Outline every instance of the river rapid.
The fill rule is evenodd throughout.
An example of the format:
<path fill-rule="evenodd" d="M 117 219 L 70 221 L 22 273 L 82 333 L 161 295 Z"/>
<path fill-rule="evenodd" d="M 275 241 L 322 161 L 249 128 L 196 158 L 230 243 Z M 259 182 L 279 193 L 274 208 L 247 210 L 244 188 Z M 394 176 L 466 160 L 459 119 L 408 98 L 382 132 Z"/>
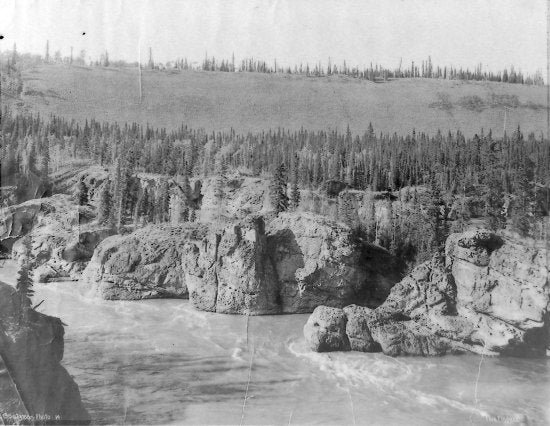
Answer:
<path fill-rule="evenodd" d="M 393 358 L 380 354 L 348 353 L 315 354 L 306 348 L 302 331 L 308 315 L 245 317 L 195 311 L 186 300 L 104 301 L 90 297 L 81 283 L 66 282 L 35 286 L 34 303 L 45 300 L 37 310 L 61 318 L 66 325 L 64 365 L 79 385 L 83 400 L 95 424 L 370 424 L 378 425 L 455 424 L 550 424 L 550 359 L 491 358 L 474 355 L 449 356 L 438 358 Z M 13 268 L 4 268 L 0 273 L 0 279 L 13 283 Z"/>

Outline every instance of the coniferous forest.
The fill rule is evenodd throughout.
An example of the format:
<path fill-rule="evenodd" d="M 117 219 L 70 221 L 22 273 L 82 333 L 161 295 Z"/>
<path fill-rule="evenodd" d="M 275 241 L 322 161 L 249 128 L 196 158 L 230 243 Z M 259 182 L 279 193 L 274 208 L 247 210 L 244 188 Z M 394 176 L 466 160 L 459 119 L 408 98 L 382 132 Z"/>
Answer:
<path fill-rule="evenodd" d="M 100 197 L 99 220 L 119 226 L 131 223 L 187 221 L 194 219 L 190 181 L 215 176 L 217 186 L 222 188 L 230 170 L 271 180 L 271 198 L 276 212 L 292 209 L 301 209 L 330 216 L 351 226 L 360 238 L 379 244 L 406 261 L 415 263 L 442 249 L 447 235 L 453 231 L 460 231 L 470 219 L 481 218 L 493 229 L 509 228 L 525 236 L 541 238 L 543 230 L 543 218 L 548 215 L 548 185 L 550 181 L 550 146 L 546 140 L 532 134 L 524 135 L 519 127 L 502 138 L 493 138 L 491 130 L 480 129 L 479 134 L 468 137 L 457 131 L 430 135 L 413 131 L 409 135 L 380 134 L 368 123 L 366 132 L 357 135 L 350 132 L 275 129 L 256 134 L 210 133 L 184 126 L 172 131 L 133 124 L 100 123 L 92 119 L 82 124 L 53 116 L 47 118 L 13 113 L 6 108 L 2 114 L 2 186 L 14 186 L 13 196 L 3 199 L 4 204 L 21 202 L 25 188 L 38 177 L 47 183 L 50 172 L 67 162 L 86 159 L 111 170 L 110 186 L 104 188 Z M 156 193 L 140 187 L 138 173 L 161 174 L 164 180 Z M 390 207 L 390 225 L 380 228 L 375 219 L 374 204 L 384 199 Z M 182 183 L 178 201 L 172 199 L 167 182 L 177 177 Z M 87 203 L 87 190 L 81 183 L 75 196 L 81 205 Z M 222 191 L 218 188 L 219 202 L 223 203 Z"/>

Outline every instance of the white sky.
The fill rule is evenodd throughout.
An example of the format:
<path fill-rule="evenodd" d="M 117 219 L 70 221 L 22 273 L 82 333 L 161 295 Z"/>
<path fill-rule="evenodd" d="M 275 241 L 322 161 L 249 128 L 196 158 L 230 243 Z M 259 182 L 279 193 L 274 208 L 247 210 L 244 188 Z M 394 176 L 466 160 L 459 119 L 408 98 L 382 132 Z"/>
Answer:
<path fill-rule="evenodd" d="M 140 43 L 143 63 L 148 59 L 148 48 L 152 47 L 155 60 L 164 61 L 184 56 L 200 62 L 206 52 L 219 58 L 229 58 L 234 51 L 238 59 L 253 55 L 271 62 L 276 57 L 281 64 L 292 65 L 307 62 L 326 61 L 329 56 L 338 64 L 345 59 L 352 65 L 365 65 L 373 61 L 394 69 L 402 56 L 404 66 L 409 66 L 411 58 L 420 61 L 430 55 L 435 64 L 473 67 L 480 62 L 491 70 L 499 70 L 512 64 L 529 74 L 539 69 L 546 75 L 546 0 L 266 0 L 260 1 L 242 0 L 0 0 L 0 33 L 5 37 L 0 42 L 0 50 L 11 49 L 15 40 L 19 50 L 44 54 L 46 41 L 50 40 L 50 55 L 59 49 L 65 57 L 74 45 L 75 57 L 81 49 L 85 49 L 88 57 L 96 58 L 107 48 L 111 59 L 137 60 Z"/>

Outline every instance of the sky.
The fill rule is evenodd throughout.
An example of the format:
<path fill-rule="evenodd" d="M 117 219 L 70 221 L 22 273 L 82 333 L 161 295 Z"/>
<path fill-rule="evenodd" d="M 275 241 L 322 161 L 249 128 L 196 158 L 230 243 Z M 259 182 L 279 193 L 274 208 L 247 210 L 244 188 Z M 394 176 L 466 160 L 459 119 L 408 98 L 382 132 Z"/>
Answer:
<path fill-rule="evenodd" d="M 72 45 L 76 56 L 83 48 L 88 58 L 96 59 L 107 49 L 110 59 L 139 60 L 146 63 L 150 46 L 154 59 L 161 62 L 184 57 L 200 62 L 206 55 L 229 59 L 234 51 L 237 58 L 256 57 L 270 62 L 276 57 L 279 64 L 288 65 L 331 60 L 339 64 L 346 59 L 349 65 L 367 66 L 371 61 L 392 68 L 397 67 L 402 59 L 404 66 L 431 56 L 434 64 L 473 67 L 481 63 L 485 69 L 498 70 L 512 65 L 529 74 L 539 70 L 545 75 L 547 67 L 546 40 L 547 17 L 546 0 L 232 0 L 0 0 L 0 50 L 9 50 L 16 42 L 18 51 L 44 54 L 47 39 L 51 55 L 58 49 L 67 57 Z"/>

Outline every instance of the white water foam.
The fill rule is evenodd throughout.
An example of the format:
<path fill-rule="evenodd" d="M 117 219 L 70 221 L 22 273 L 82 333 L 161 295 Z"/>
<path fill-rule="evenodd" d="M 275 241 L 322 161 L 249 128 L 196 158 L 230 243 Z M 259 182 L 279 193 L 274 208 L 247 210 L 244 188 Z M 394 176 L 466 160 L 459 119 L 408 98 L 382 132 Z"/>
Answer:
<path fill-rule="evenodd" d="M 401 401 L 437 408 L 446 406 L 469 415 L 473 415 L 488 422 L 511 424 L 527 424 L 528 419 L 525 414 L 507 410 L 500 413 L 493 413 L 475 401 L 470 404 L 440 395 L 425 392 L 414 388 L 415 381 L 423 375 L 431 367 L 428 361 L 423 365 L 409 363 L 405 357 L 404 361 L 378 353 L 373 354 L 346 352 L 318 353 L 306 349 L 303 342 L 294 342 L 289 345 L 290 352 L 295 356 L 306 359 L 318 366 L 319 370 L 338 381 L 338 385 L 342 390 L 349 391 L 350 387 L 361 389 L 365 392 L 381 392 Z"/>

